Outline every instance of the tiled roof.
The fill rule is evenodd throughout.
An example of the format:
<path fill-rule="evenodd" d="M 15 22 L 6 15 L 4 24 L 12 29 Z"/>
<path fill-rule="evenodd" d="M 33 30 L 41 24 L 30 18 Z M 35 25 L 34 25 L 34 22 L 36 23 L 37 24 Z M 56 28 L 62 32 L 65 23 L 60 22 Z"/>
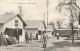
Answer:
<path fill-rule="evenodd" d="M 15 17 L 17 15 L 13 14 L 15 15 L 0 15 L 0 24 L 3 24 Z"/>
<path fill-rule="evenodd" d="M 24 28 L 39 28 L 39 27 L 43 22 L 40 20 L 25 20 L 25 23 L 28 25 Z"/>

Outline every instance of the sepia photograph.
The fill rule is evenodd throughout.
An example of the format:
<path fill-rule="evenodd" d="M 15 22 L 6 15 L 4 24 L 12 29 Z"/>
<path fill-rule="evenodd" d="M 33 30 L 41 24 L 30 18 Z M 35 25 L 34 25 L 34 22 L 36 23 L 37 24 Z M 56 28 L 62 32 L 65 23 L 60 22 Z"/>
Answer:
<path fill-rule="evenodd" d="M 0 51 L 80 51 L 80 0 L 0 0 Z"/>

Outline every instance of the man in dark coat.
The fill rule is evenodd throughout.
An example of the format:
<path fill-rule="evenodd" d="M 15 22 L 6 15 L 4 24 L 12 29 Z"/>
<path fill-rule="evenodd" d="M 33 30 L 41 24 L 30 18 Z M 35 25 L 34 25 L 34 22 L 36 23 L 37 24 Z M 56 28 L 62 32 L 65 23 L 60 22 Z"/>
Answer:
<path fill-rule="evenodd" d="M 26 43 L 29 43 L 29 40 L 27 32 L 25 34 Z"/>

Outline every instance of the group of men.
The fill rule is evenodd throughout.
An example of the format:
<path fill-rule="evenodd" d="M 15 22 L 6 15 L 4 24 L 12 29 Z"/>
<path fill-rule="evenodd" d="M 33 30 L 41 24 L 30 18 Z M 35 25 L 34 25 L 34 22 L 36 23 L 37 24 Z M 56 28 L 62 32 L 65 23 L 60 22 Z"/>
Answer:
<path fill-rule="evenodd" d="M 26 43 L 30 43 L 31 41 L 32 44 L 33 38 L 32 33 L 30 33 L 30 38 L 27 32 L 25 34 Z M 45 47 L 46 49 L 47 39 L 47 35 L 44 34 L 43 37 L 43 47 Z M 30 42 L 29 41 L 30 39 Z"/>
<path fill-rule="evenodd" d="M 27 31 L 25 34 L 26 43 L 29 43 L 29 39 L 30 40 L 32 44 L 33 38 L 32 32 L 31 34 L 30 32 L 30 36 L 29 38 Z"/>
<path fill-rule="evenodd" d="M 4 45 L 8 46 L 6 45 L 11 45 L 17 43 L 17 41 L 16 37 L 7 35 L 1 32 L 0 37 L 0 44 Z"/>

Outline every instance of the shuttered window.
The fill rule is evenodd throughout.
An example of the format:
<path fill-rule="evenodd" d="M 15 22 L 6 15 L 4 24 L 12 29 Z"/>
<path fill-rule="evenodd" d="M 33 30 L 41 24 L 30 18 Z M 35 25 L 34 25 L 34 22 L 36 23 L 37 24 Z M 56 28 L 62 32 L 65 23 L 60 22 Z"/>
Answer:
<path fill-rule="evenodd" d="M 18 20 L 15 20 L 15 26 L 18 27 Z"/>

